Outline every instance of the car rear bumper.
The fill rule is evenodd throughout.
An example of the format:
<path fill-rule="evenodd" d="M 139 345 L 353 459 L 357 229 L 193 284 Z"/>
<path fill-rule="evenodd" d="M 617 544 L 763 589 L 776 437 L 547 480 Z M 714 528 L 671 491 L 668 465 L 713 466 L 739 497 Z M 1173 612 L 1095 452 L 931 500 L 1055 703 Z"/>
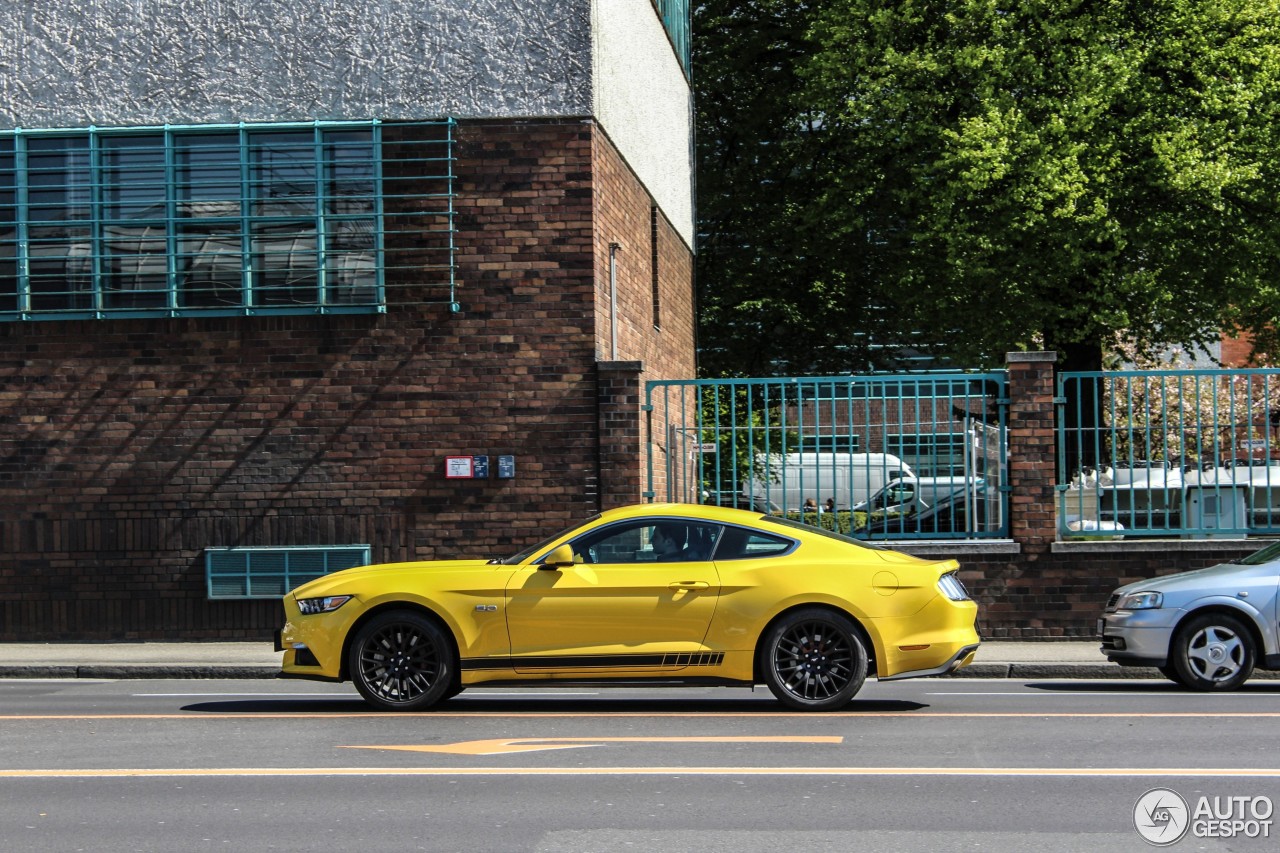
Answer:
<path fill-rule="evenodd" d="M 974 643 L 960 649 L 946 662 L 939 666 L 927 669 L 904 672 L 889 676 L 880 678 L 881 681 L 890 681 L 911 678 L 944 675 L 967 666 L 972 662 L 980 643 Z"/>

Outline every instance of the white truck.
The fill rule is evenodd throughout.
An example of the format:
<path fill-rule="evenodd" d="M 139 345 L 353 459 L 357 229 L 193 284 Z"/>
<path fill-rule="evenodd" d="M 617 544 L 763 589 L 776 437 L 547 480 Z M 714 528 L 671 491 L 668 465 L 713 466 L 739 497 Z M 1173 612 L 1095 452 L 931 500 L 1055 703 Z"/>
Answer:
<path fill-rule="evenodd" d="M 784 457 L 761 457 L 757 464 L 758 476 L 743 488 L 743 493 L 754 498 L 763 497 L 770 503 L 786 511 L 801 511 L 809 498 L 819 507 L 825 509 L 827 499 L 834 499 L 837 510 L 847 510 L 867 500 L 894 480 L 915 475 L 909 465 L 895 455 L 882 453 L 805 452 L 789 454 Z"/>

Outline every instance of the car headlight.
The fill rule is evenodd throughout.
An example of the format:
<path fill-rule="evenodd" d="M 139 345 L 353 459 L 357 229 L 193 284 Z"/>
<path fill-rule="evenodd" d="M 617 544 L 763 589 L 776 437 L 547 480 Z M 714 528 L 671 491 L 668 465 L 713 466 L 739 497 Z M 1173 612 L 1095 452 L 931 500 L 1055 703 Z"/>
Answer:
<path fill-rule="evenodd" d="M 306 615 L 315 615 L 334 611 L 350 600 L 354 596 L 346 595 L 311 598 L 301 598 L 296 600 L 301 614 Z"/>
<path fill-rule="evenodd" d="M 1163 599 L 1162 593 L 1151 591 L 1141 591 L 1124 595 L 1118 604 L 1117 609 L 1137 610 L 1148 609 L 1158 609 L 1162 607 Z"/>
<path fill-rule="evenodd" d="M 941 592 L 948 598 L 954 601 L 962 601 L 971 599 L 967 591 L 955 572 L 951 572 L 942 576 L 938 582 L 938 586 Z"/>

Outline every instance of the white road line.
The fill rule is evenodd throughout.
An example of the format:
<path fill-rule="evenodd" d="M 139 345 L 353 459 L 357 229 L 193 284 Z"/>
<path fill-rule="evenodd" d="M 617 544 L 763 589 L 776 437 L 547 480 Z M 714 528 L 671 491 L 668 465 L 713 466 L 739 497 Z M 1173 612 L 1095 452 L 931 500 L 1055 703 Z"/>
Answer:
<path fill-rule="evenodd" d="M 1265 778 L 1280 778 L 1280 768 L 1060 768 L 908 767 L 754 767 L 680 766 L 650 767 L 531 767 L 511 768 L 445 767 L 328 767 L 214 768 L 46 769 L 0 770 L 0 779 L 252 777 L 436 776 L 443 777 L 478 776 L 852 776 L 1014 777 Z"/>
<path fill-rule="evenodd" d="M 1014 697 L 1061 698 L 1081 696 L 1139 696 L 1149 698 L 1169 698 L 1183 700 L 1206 698 L 1206 694 L 1182 692 L 1175 690 L 1165 692 L 1127 691 L 1036 691 L 1005 692 L 1001 691 L 982 692 L 978 691 L 932 692 L 924 694 L 930 696 L 991 696 Z M 1276 699 L 1279 694 L 1275 693 L 1241 692 L 1211 694 L 1213 698 L 1253 698 Z"/>

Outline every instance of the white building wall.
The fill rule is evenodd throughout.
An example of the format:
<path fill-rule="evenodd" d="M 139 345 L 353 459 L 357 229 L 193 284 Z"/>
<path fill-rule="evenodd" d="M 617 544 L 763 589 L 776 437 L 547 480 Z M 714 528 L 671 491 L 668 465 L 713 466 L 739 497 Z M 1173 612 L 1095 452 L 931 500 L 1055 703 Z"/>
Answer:
<path fill-rule="evenodd" d="M 692 248 L 694 244 L 692 98 L 690 87 L 651 0 L 592 0 L 594 112 L 602 127 L 654 198 L 675 229 Z"/>
<path fill-rule="evenodd" d="M 155 0 L 0 0 L 0 128 L 104 126 L 305 120 L 320 119 L 586 116 L 591 109 L 589 0 Z"/>

